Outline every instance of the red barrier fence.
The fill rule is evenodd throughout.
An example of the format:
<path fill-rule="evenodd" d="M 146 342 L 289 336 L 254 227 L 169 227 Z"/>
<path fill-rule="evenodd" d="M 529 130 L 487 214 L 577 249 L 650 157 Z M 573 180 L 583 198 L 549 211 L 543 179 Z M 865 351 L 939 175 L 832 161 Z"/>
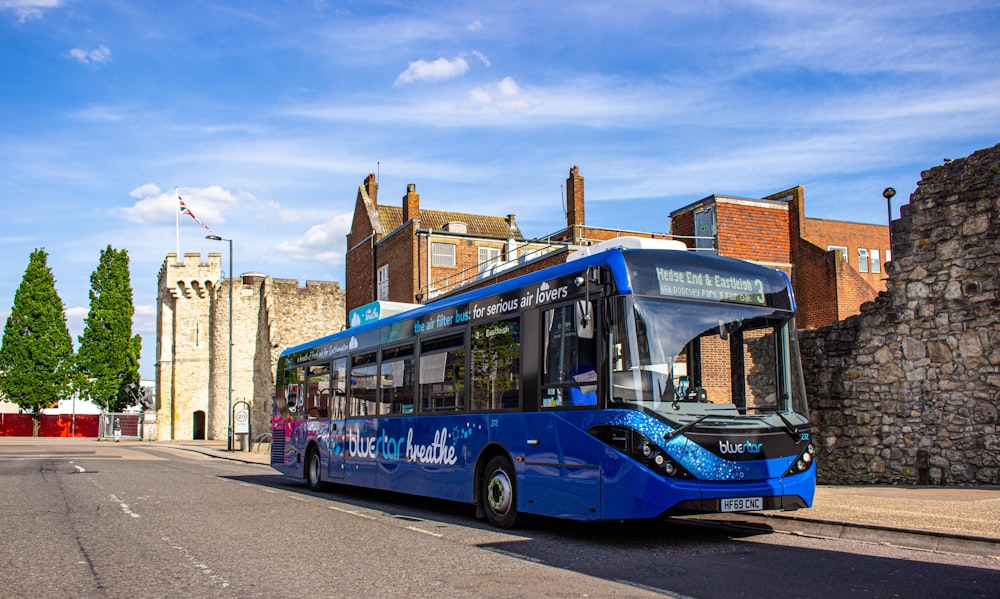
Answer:
<path fill-rule="evenodd" d="M 100 415 L 92 414 L 75 415 L 75 428 L 72 415 L 64 414 L 60 415 L 42 415 L 39 431 L 39 437 L 98 437 L 100 420 Z M 0 436 L 33 436 L 33 420 L 31 415 L 25 414 L 0 413 Z"/>

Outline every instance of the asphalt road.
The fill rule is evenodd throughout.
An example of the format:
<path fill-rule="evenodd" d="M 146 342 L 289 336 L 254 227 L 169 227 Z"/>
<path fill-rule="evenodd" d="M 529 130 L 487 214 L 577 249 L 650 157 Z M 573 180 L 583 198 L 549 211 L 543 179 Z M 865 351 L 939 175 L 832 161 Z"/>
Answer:
<path fill-rule="evenodd" d="M 13 445 L 0 438 L 0 597 L 496 597 L 846 597 L 996 597 L 1000 582 L 1000 560 L 902 549 L 875 544 L 749 531 L 669 521 L 588 525 L 533 518 L 517 531 L 499 531 L 476 519 L 470 506 L 343 488 L 314 493 L 263 466 L 220 460 L 185 451 L 130 444 L 35 441 Z"/>

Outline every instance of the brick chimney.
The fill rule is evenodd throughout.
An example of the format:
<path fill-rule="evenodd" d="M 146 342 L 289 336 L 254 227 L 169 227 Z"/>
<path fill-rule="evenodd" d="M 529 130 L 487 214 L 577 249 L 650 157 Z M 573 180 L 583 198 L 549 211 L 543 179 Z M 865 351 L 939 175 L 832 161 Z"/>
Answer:
<path fill-rule="evenodd" d="M 578 233 L 574 227 L 578 225 L 581 226 L 585 224 L 584 209 L 584 179 L 579 173 L 579 167 L 574 165 L 571 169 L 566 184 L 567 227 L 572 229 L 571 236 L 575 242 Z"/>
<path fill-rule="evenodd" d="M 365 191 L 374 206 L 377 205 L 378 184 L 374 173 L 370 173 L 365 179 L 364 184 Z"/>
<path fill-rule="evenodd" d="M 415 184 L 411 183 L 407 187 L 407 192 L 403 199 L 403 214 L 402 219 L 404 223 L 413 220 L 420 221 L 419 195 L 415 190 Z"/>

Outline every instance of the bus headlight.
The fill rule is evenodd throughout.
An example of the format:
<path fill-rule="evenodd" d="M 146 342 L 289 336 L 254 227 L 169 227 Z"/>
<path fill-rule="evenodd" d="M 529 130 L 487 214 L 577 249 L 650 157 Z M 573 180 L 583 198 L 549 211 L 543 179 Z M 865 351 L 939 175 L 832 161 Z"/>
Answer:
<path fill-rule="evenodd" d="M 783 476 L 787 476 L 801 473 L 807 471 L 812 465 L 814 457 L 814 447 L 810 442 L 806 447 L 797 457 L 792 464 L 786 471 Z"/>
<path fill-rule="evenodd" d="M 691 479 L 696 478 L 674 460 L 662 449 L 640 433 L 628 427 L 613 425 L 597 425 L 589 430 L 589 432 L 623 454 L 659 474 L 670 477 Z"/>

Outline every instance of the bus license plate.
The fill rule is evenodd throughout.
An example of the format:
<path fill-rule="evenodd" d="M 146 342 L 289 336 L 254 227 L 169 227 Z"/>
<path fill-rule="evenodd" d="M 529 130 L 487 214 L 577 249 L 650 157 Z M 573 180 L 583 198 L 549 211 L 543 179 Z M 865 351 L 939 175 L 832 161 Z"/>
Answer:
<path fill-rule="evenodd" d="M 732 498 L 722 499 L 720 509 L 721 512 L 751 511 L 762 510 L 762 497 L 747 497 L 743 498 Z"/>

